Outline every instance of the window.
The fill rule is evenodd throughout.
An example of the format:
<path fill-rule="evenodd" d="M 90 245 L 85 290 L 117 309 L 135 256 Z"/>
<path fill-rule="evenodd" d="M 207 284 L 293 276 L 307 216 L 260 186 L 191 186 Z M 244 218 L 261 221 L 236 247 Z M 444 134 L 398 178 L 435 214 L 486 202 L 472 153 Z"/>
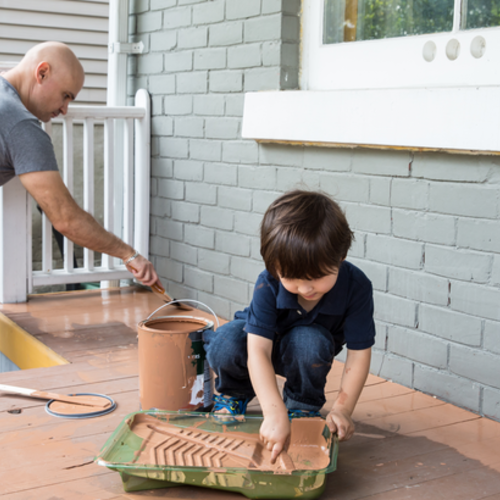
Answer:
<path fill-rule="evenodd" d="M 499 83 L 500 41 L 500 0 L 303 0 L 304 64 L 301 81 L 303 89 L 395 88 L 484 85 L 495 85 Z"/>
<path fill-rule="evenodd" d="M 345 147 L 393 148 L 466 153 L 500 154 L 500 0 L 302 0 L 302 48 L 301 91 L 248 93 L 245 99 L 242 136 L 265 142 L 277 142 Z"/>

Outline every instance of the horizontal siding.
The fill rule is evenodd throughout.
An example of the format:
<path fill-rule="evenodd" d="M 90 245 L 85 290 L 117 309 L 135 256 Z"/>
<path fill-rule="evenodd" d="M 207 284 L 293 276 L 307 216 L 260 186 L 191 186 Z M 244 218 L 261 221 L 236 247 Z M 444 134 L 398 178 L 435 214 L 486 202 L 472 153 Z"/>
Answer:
<path fill-rule="evenodd" d="M 75 101 L 81 104 L 106 104 L 108 42 L 108 0 L 1 0 L 0 5 L 0 61 L 17 63 L 31 47 L 39 43 L 50 40 L 65 42 L 73 50 L 82 63 L 86 75 L 84 87 Z"/>

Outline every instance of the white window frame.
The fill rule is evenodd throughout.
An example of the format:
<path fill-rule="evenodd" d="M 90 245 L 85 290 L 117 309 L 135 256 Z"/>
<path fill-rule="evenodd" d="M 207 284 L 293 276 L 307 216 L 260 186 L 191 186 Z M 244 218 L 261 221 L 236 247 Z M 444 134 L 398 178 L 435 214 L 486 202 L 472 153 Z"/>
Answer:
<path fill-rule="evenodd" d="M 302 66 L 300 91 L 250 93 L 246 95 L 242 136 L 265 142 L 277 142 L 345 147 L 363 147 L 442 151 L 465 153 L 500 154 L 500 28 L 459 31 L 459 18 L 455 15 L 454 30 L 448 33 L 326 45 L 322 44 L 323 0 L 303 0 L 302 23 Z M 470 50 L 471 42 L 479 36 L 484 37 L 486 49 L 482 58 L 473 57 Z M 462 48 L 456 60 L 450 60 L 445 53 L 449 40 L 457 40 Z M 423 58 L 423 48 L 428 41 L 436 45 L 435 59 L 429 62 Z M 455 10 L 460 8 L 457 0 Z"/>

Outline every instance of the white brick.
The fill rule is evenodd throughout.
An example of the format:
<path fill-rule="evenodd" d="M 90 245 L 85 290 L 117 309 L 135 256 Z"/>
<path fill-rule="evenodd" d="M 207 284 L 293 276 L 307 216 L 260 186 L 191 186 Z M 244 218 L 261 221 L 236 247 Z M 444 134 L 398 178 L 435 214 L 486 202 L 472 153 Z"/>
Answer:
<path fill-rule="evenodd" d="M 173 161 L 169 159 L 159 158 L 153 158 L 152 161 L 152 176 L 155 177 L 171 178 L 173 175 Z"/>
<path fill-rule="evenodd" d="M 137 66 L 137 73 L 142 74 L 154 75 L 163 72 L 163 55 L 159 53 L 152 53 L 143 55 L 139 58 Z"/>
<path fill-rule="evenodd" d="M 239 138 L 240 134 L 240 120 L 236 118 L 207 118 L 205 126 L 205 133 L 207 138 L 216 139 L 226 139 L 226 140 Z"/>
<path fill-rule="evenodd" d="M 208 42 L 208 27 L 195 27 L 193 28 L 179 30 L 178 35 L 178 48 L 195 48 L 206 47 Z"/>
<path fill-rule="evenodd" d="M 261 66 L 262 61 L 261 48 L 261 44 L 258 43 L 254 44 L 245 44 L 232 47 L 228 49 L 228 68 L 249 68 Z"/>
<path fill-rule="evenodd" d="M 304 163 L 303 157 L 304 153 L 304 147 L 292 147 L 287 145 L 271 144 L 259 144 L 259 151 L 260 155 L 259 157 L 261 165 L 273 165 L 295 167 L 303 167 Z"/>
<path fill-rule="evenodd" d="M 352 160 L 352 168 L 353 172 L 375 175 L 386 175 L 402 177 L 409 177 L 410 154 L 405 152 L 393 152 L 378 151 L 354 150 Z"/>
<path fill-rule="evenodd" d="M 226 116 L 243 117 L 244 101 L 244 94 L 230 94 L 226 96 Z"/>
<path fill-rule="evenodd" d="M 402 209 L 392 209 L 392 215 L 393 222 L 392 227 L 394 236 L 409 239 L 441 244 L 454 245 L 456 241 L 455 217 L 439 215 L 422 212 L 401 210 Z"/>
<path fill-rule="evenodd" d="M 186 27 L 191 25 L 191 7 L 179 7 L 181 8 L 170 9 L 165 12 L 163 18 L 163 27 L 169 29 L 173 29 L 181 27 Z M 154 14 L 158 15 L 157 13 Z"/>
<path fill-rule="evenodd" d="M 460 250 L 455 248 L 426 245 L 425 254 L 425 268 L 428 272 L 442 276 L 461 280 L 484 283 L 488 280 L 492 263 L 492 258 L 490 255 L 469 251 Z"/>
<path fill-rule="evenodd" d="M 172 205 L 172 219 L 185 222 L 198 223 L 200 219 L 200 214 L 199 216 L 200 209 L 198 205 L 193 203 L 177 202 Z"/>
<path fill-rule="evenodd" d="M 176 282 L 181 283 L 183 278 L 183 265 L 180 263 L 166 258 L 156 257 L 156 264 L 155 268 L 162 279 L 170 280 Z"/>
<path fill-rule="evenodd" d="M 393 324 L 415 328 L 416 318 L 416 306 L 415 302 L 398 297 L 385 293 L 374 291 L 375 314 L 374 315 L 375 319 L 388 323 Z"/>
<path fill-rule="evenodd" d="M 457 244 L 462 247 L 467 247 L 483 251 L 487 251 L 500 252 L 500 222 L 496 221 L 481 220 L 467 219 L 458 219 L 458 229 Z"/>
<path fill-rule="evenodd" d="M 391 187 L 391 178 L 377 177 L 371 177 L 369 183 L 370 181 L 370 200 L 373 204 L 389 206 L 390 205 Z"/>
<path fill-rule="evenodd" d="M 151 200 L 151 210 L 150 208 L 151 215 L 161 217 L 170 217 L 171 211 L 171 201 L 167 199 L 159 197 L 152 197 Z"/>
<path fill-rule="evenodd" d="M 250 238 L 246 236 L 242 236 L 241 234 L 233 233 L 222 232 L 218 231 L 220 232 L 216 232 L 216 243 L 215 247 L 217 251 L 224 252 L 233 255 L 248 257 L 250 254 Z"/>
<path fill-rule="evenodd" d="M 224 96 L 220 95 L 198 95 L 194 97 L 194 113 L 198 115 L 218 116 L 222 116 L 224 113 Z"/>
<path fill-rule="evenodd" d="M 204 135 L 204 118 L 190 117 L 181 117 L 175 119 L 175 137 L 189 137 L 202 138 Z"/>
<path fill-rule="evenodd" d="M 216 207 L 204 206 L 201 209 L 201 223 L 205 226 L 221 229 L 229 230 L 233 229 L 234 221 L 234 217 L 233 213 L 227 210 L 221 209 Z"/>
<path fill-rule="evenodd" d="M 481 319 L 479 318 L 459 313 L 447 308 L 440 308 L 425 304 L 419 305 L 419 323 L 418 328 L 423 331 L 451 341 L 478 347 L 481 343 Z"/>
<path fill-rule="evenodd" d="M 487 387 L 485 387 L 483 393 L 483 407 L 482 405 L 483 414 L 487 417 L 495 420 L 500 421 L 500 391 L 498 390 Z"/>
<path fill-rule="evenodd" d="M 259 228 L 263 217 L 259 214 L 255 214 L 247 212 L 235 212 L 235 230 L 239 233 L 246 234 L 252 236 L 259 236 Z"/>
<path fill-rule="evenodd" d="M 243 22 L 229 22 L 227 21 L 220 24 L 216 24 L 209 27 L 209 44 L 213 46 L 225 46 L 239 44 L 243 41 Z"/>
<path fill-rule="evenodd" d="M 345 213 L 351 229 L 377 233 L 382 234 L 390 234 L 391 230 L 391 209 L 386 207 L 367 205 L 361 205 L 350 203 L 345 205 Z"/>
<path fill-rule="evenodd" d="M 496 285 L 500 285 L 500 256 L 498 255 L 494 255 L 493 257 L 493 261 L 491 275 L 491 284 Z"/>
<path fill-rule="evenodd" d="M 494 320 L 500 320 L 500 290 L 486 286 L 454 281 L 451 285 L 451 308 L 458 311 L 468 313 L 477 316 Z"/>
<path fill-rule="evenodd" d="M 365 258 L 366 234 L 358 231 L 354 231 L 354 239 L 348 253 L 348 257 L 349 259 L 353 257 L 361 258 Z"/>
<path fill-rule="evenodd" d="M 160 155 L 164 157 L 171 158 L 188 158 L 188 154 L 189 148 L 187 139 L 175 138 L 160 138 Z"/>
<path fill-rule="evenodd" d="M 484 347 L 485 349 L 495 353 L 500 354 L 500 323 L 488 321 L 485 321 L 484 340 Z"/>
<path fill-rule="evenodd" d="M 414 158 L 412 166 L 412 176 L 443 181 L 482 182 L 487 181 L 491 171 L 497 168 L 489 157 L 477 157 L 466 155 L 460 155 L 417 153 Z"/>
<path fill-rule="evenodd" d="M 387 336 L 387 325 L 378 321 L 375 321 L 375 327 L 376 331 L 375 342 L 373 348 L 378 350 L 385 351 L 386 350 Z"/>
<path fill-rule="evenodd" d="M 180 200 L 184 199 L 184 183 L 180 181 L 176 181 L 164 179 L 159 179 L 158 186 L 159 184 L 159 195 L 164 198 L 175 200 Z"/>
<path fill-rule="evenodd" d="M 245 92 L 269 90 L 279 90 L 280 84 L 280 67 L 264 67 L 262 68 L 245 69 L 244 76 L 244 88 Z"/>
<path fill-rule="evenodd" d="M 274 15 L 262 16 L 258 18 L 245 21 L 244 26 L 244 41 L 247 43 L 252 42 L 276 40 L 280 40 L 281 36 L 282 22 L 282 18 L 281 14 L 272 14 Z"/>
<path fill-rule="evenodd" d="M 193 24 L 211 24 L 225 20 L 224 19 L 224 2 L 221 0 L 216 0 L 197 5 L 193 7 Z"/>
<path fill-rule="evenodd" d="M 242 71 L 234 70 L 229 71 L 210 71 L 209 78 L 209 87 L 211 92 L 240 92 L 243 87 L 243 75 Z"/>
<path fill-rule="evenodd" d="M 203 140 L 192 139 L 190 142 L 190 157 L 193 159 L 211 161 L 220 161 L 222 152 L 221 154 L 222 147 L 221 142 L 217 141 L 209 140 Z"/>
<path fill-rule="evenodd" d="M 239 173 L 239 186 L 244 188 L 259 189 L 274 189 L 276 182 L 276 168 L 270 167 L 258 167 L 240 166 L 238 171 Z"/>
<path fill-rule="evenodd" d="M 176 73 L 182 71 L 190 71 L 193 67 L 193 55 L 192 51 L 183 51 L 179 52 L 172 52 L 164 54 L 164 64 L 165 72 L 170 73 Z"/>
<path fill-rule="evenodd" d="M 207 162 L 204 166 L 204 178 L 205 182 L 212 183 L 220 185 L 236 186 L 237 182 L 237 168 L 233 165 L 222 164 L 220 163 Z"/>
<path fill-rule="evenodd" d="M 366 257 L 371 260 L 411 269 L 420 269 L 422 266 L 423 250 L 423 244 L 401 239 L 368 234 L 366 242 Z"/>
<path fill-rule="evenodd" d="M 223 152 L 222 156 L 224 161 L 230 163 L 239 163 L 252 164 L 258 162 L 258 145 L 253 141 L 232 141 L 228 142 L 226 141 L 223 145 Z"/>
<path fill-rule="evenodd" d="M 327 173 L 320 173 L 320 180 L 321 188 L 332 196 L 333 198 L 344 201 L 367 203 L 369 199 L 369 179 L 358 175 Z"/>
<path fill-rule="evenodd" d="M 151 44 L 151 51 L 158 51 L 162 52 L 171 50 L 175 48 L 177 44 L 177 32 L 173 30 L 171 31 L 164 31 L 153 33 L 152 32 L 150 36 Z M 161 16 L 155 15 L 161 19 Z"/>
<path fill-rule="evenodd" d="M 375 349 L 372 353 L 372 358 L 370 371 L 376 375 L 391 381 L 410 387 L 412 386 L 412 382 L 413 362 L 407 359 L 391 354 L 383 353 Z"/>
<path fill-rule="evenodd" d="M 420 272 L 411 271 L 399 268 L 389 268 L 389 292 L 400 296 L 420 302 L 426 302 L 444 306 L 448 304 L 448 280 L 428 275 L 424 273 Z"/>
<path fill-rule="evenodd" d="M 279 65 L 283 62 L 282 57 L 282 53 L 283 45 L 278 41 L 271 41 L 269 42 L 265 42 L 261 44 L 262 50 L 262 64 L 265 66 L 275 66 Z"/>
<path fill-rule="evenodd" d="M 477 349 L 456 345 L 452 345 L 450 352 L 450 370 L 456 374 L 477 382 L 489 385 L 495 387 L 499 387 L 499 377 L 500 355 L 488 353 Z"/>
<path fill-rule="evenodd" d="M 262 261 L 257 261 L 250 259 L 246 258 L 242 258 L 233 256 L 231 259 L 231 275 L 237 278 L 247 281 L 251 283 L 255 283 L 259 275 L 265 268 L 265 267 Z"/>
<path fill-rule="evenodd" d="M 203 183 L 188 182 L 186 185 L 186 200 L 189 201 L 200 204 L 209 205 L 215 205 L 217 200 L 217 187 L 213 185 Z"/>
<path fill-rule="evenodd" d="M 429 335 L 419 333 L 413 330 L 392 326 L 388 326 L 388 339 L 387 350 L 406 358 L 441 369 L 447 368 L 447 343 Z"/>
<path fill-rule="evenodd" d="M 220 186 L 218 189 L 218 205 L 223 208 L 238 210 L 250 211 L 252 207 L 252 190 Z"/>
<path fill-rule="evenodd" d="M 183 223 L 177 222 L 167 219 L 161 219 L 157 221 L 156 227 L 156 231 L 158 235 L 167 239 L 172 240 L 183 240 Z"/>
<path fill-rule="evenodd" d="M 192 96 L 164 96 L 164 110 L 167 115 L 186 115 L 191 113 L 193 109 Z"/>
<path fill-rule="evenodd" d="M 430 394 L 446 401 L 455 403 L 475 411 L 479 411 L 480 391 L 480 386 L 477 384 L 471 384 L 470 380 L 450 374 L 446 372 L 422 366 L 417 364 L 414 369 L 414 388 L 428 394 Z"/>
<path fill-rule="evenodd" d="M 158 236 L 151 236 L 150 241 L 150 254 L 163 257 L 169 257 L 169 240 Z"/>
<path fill-rule="evenodd" d="M 248 288 L 247 283 L 232 278 L 217 276 L 217 274 L 214 278 L 214 292 L 215 294 L 231 300 L 232 301 L 236 301 L 240 303 L 248 303 Z"/>
<path fill-rule="evenodd" d="M 199 249 L 198 254 L 198 264 L 199 268 L 208 271 L 219 274 L 229 274 L 230 266 L 230 256 L 220 252 L 216 252 L 207 250 Z"/>
<path fill-rule="evenodd" d="M 205 93 L 207 89 L 207 71 L 192 71 L 194 72 L 182 73 L 178 73 L 176 77 L 177 77 L 177 92 L 181 94 L 188 94 Z"/>
<path fill-rule="evenodd" d="M 255 190 L 253 193 L 253 211 L 259 213 L 264 214 L 267 209 L 275 199 L 277 199 L 283 193 L 274 191 L 266 191 Z"/>
<path fill-rule="evenodd" d="M 226 48 L 210 48 L 208 49 L 200 49 L 195 51 L 194 62 L 194 68 L 198 70 L 203 69 L 213 70 L 214 69 L 224 69 L 226 66 Z"/>
<path fill-rule="evenodd" d="M 187 224 L 184 229 L 185 235 L 185 243 L 198 247 L 202 247 L 210 249 L 213 249 L 215 245 L 215 233 L 213 229 L 206 228 L 198 225 L 193 225 Z"/>
<path fill-rule="evenodd" d="M 155 12 L 146 12 L 136 16 L 137 22 L 136 29 L 137 33 L 141 33 L 155 31 L 161 29 L 162 25 L 162 17 L 161 13 Z"/>
<path fill-rule="evenodd" d="M 177 242 L 171 242 L 170 249 L 170 257 L 174 260 L 194 265 L 198 264 L 197 263 L 197 249 L 185 244 Z"/>
<path fill-rule="evenodd" d="M 459 183 L 432 183 L 430 189 L 430 200 L 429 207 L 431 211 L 456 215 L 462 215 L 468 217 L 476 217 L 495 218 L 498 213 L 498 196 L 499 192 L 498 188 L 482 185 L 478 186 Z"/>
<path fill-rule="evenodd" d="M 398 178 L 392 180 L 391 197 L 391 202 L 392 206 L 404 208 L 426 210 L 429 204 L 429 182 L 421 181 L 410 179 L 396 179 Z"/>
<path fill-rule="evenodd" d="M 243 2 L 240 0 L 227 0 L 226 9 L 226 18 L 230 20 L 233 19 L 242 19 L 260 15 L 261 4 L 261 0 L 246 0 Z"/>
<path fill-rule="evenodd" d="M 295 189 L 313 189 L 318 190 L 320 187 L 319 174 L 316 172 L 309 172 L 302 169 L 285 167 L 280 167 L 276 169 L 277 177 L 275 188 L 281 191 L 287 191 Z"/>
<path fill-rule="evenodd" d="M 203 181 L 203 163 L 195 161 L 189 160 L 175 160 L 174 167 L 174 177 L 179 180 L 196 181 Z"/>
<path fill-rule="evenodd" d="M 351 169 L 353 154 L 352 150 L 341 150 L 325 148 L 305 147 L 303 150 L 304 157 L 303 162 L 305 169 L 338 172 L 348 171 Z"/>
<path fill-rule="evenodd" d="M 386 265 L 380 264 L 370 261 L 362 259 L 352 258 L 347 259 L 352 263 L 358 267 L 365 273 L 372 283 L 374 289 L 385 292 L 387 289 L 387 283 L 388 269 Z"/>
<path fill-rule="evenodd" d="M 213 292 L 213 274 L 204 272 L 198 269 L 186 266 L 184 272 L 184 281 L 185 285 L 192 287 L 197 290 L 199 290 L 210 293 Z"/>
<path fill-rule="evenodd" d="M 153 94 L 157 94 L 152 97 L 159 97 L 158 94 L 173 94 L 175 91 L 175 75 L 156 75 L 149 77 L 149 91 Z"/>
<path fill-rule="evenodd" d="M 220 318 L 228 320 L 232 319 L 232 316 L 230 312 L 230 305 L 229 300 L 223 299 L 219 297 L 214 297 L 213 293 L 207 294 L 203 292 L 198 292 L 198 300 L 199 300 L 213 309 L 214 311 Z"/>

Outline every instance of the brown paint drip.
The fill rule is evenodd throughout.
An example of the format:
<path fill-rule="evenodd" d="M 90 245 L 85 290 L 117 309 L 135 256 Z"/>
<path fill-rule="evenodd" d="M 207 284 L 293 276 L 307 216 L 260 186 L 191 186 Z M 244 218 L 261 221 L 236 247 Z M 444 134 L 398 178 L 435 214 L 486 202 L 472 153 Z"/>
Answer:
<path fill-rule="evenodd" d="M 141 447 L 135 454 L 134 463 L 145 465 L 186 466 L 216 468 L 244 468 L 249 470 L 272 471 L 279 473 L 286 473 L 295 470 L 319 470 L 328 466 L 330 459 L 326 441 L 322 434 L 326 422 L 320 418 L 306 418 L 292 420 L 290 443 L 287 451 L 281 453 L 276 463 L 271 464 L 271 452 L 264 447 L 258 434 L 228 431 L 222 425 L 222 432 L 209 432 L 201 429 L 196 425 L 186 428 L 181 428 L 169 423 L 162 422 L 149 415 L 139 414 L 127 422 L 132 432 L 144 439 Z"/>
<path fill-rule="evenodd" d="M 207 327 L 207 321 L 201 318 L 166 317 L 154 319 L 139 323 L 138 327 L 139 337 L 138 341 L 140 396 L 141 406 L 143 410 L 154 408 L 164 410 L 194 410 L 203 405 L 191 405 L 193 387 L 197 378 L 196 364 L 190 358 L 192 342 L 189 337 L 190 333 Z M 200 393 L 197 388 L 195 396 Z"/>

